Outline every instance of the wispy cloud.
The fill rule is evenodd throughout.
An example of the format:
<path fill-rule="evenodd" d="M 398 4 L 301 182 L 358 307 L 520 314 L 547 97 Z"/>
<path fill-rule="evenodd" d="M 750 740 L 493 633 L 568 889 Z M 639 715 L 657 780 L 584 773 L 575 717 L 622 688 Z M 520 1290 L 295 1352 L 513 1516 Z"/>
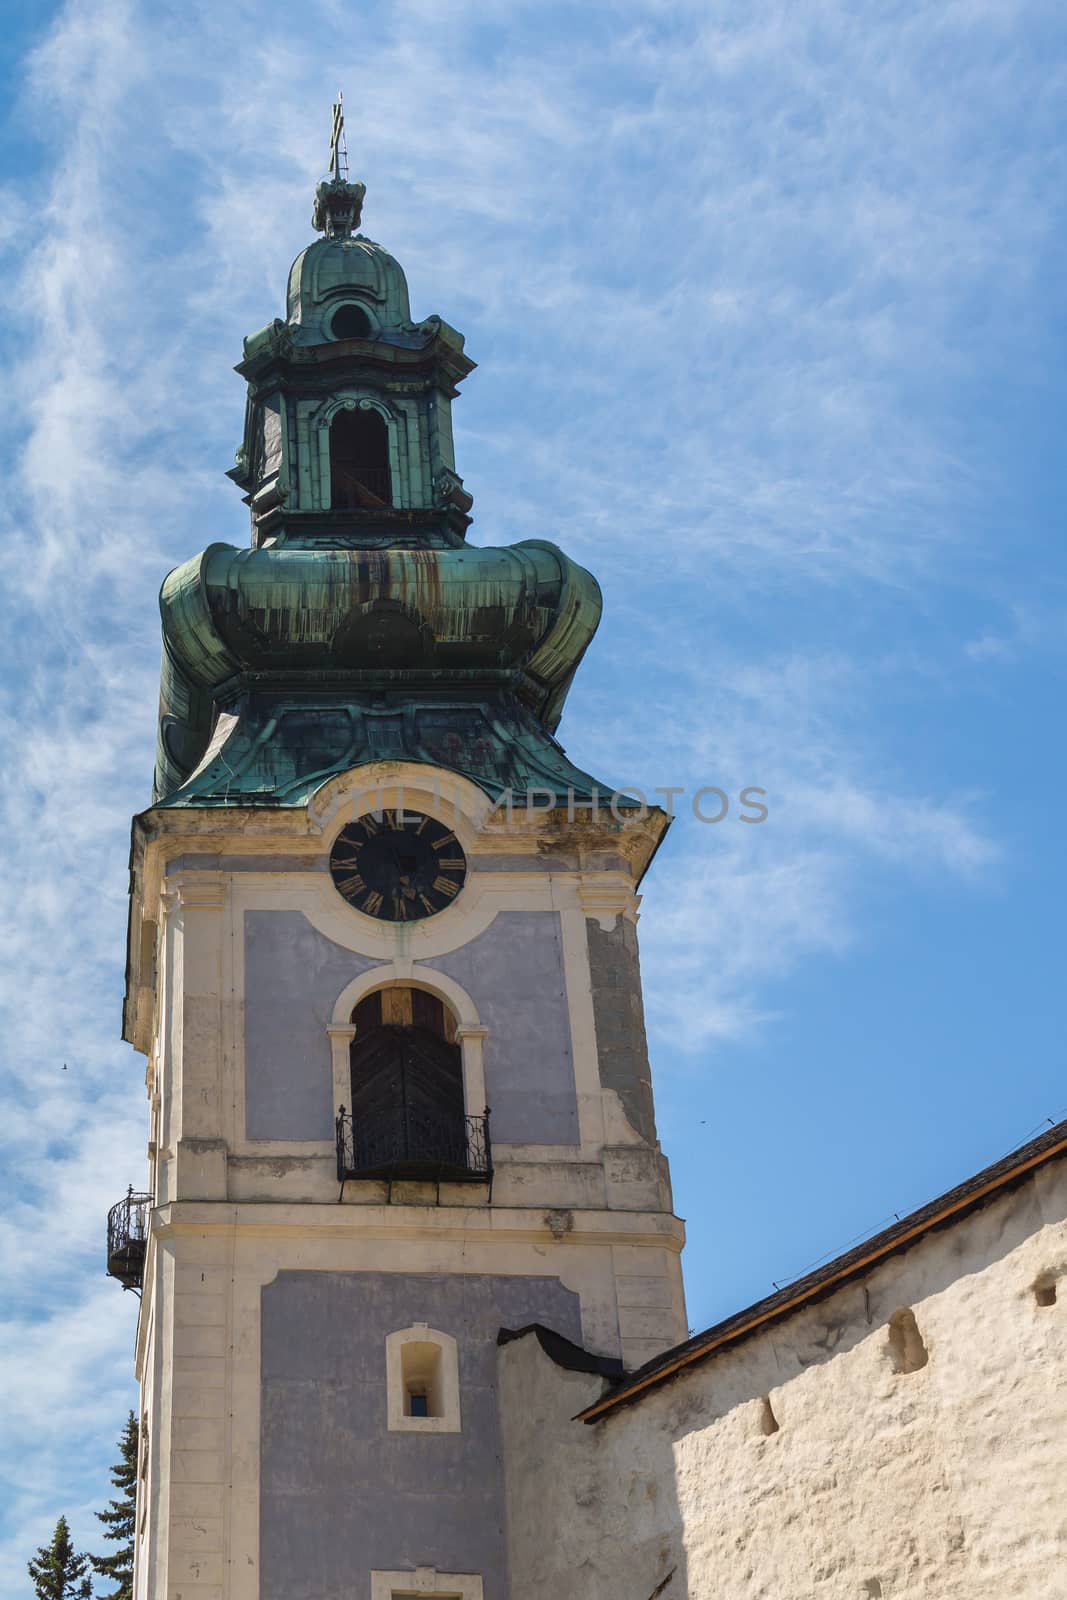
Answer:
<path fill-rule="evenodd" d="M 854 659 L 840 654 L 770 657 L 756 666 L 722 649 L 715 651 L 713 672 L 699 653 L 665 671 L 657 650 L 628 659 L 623 684 L 659 679 L 655 699 L 670 708 L 648 720 L 618 713 L 619 680 L 593 700 L 581 750 L 588 764 L 609 783 L 636 784 L 651 802 L 674 810 L 671 842 L 646 884 L 641 931 L 649 1016 L 668 1063 L 678 1051 L 699 1052 L 716 1038 L 735 1038 L 775 1015 L 769 982 L 816 955 L 841 953 L 854 945 L 870 912 L 872 878 L 883 883 L 874 893 L 887 897 L 894 885 L 933 881 L 973 888 L 985 885 L 1004 852 L 984 817 L 982 796 L 911 792 L 901 778 L 890 788 L 884 746 L 855 726 L 875 690 Z M 750 785 L 760 789 L 769 815 L 758 823 L 740 796 Z M 722 792 L 698 798 L 705 785 Z M 672 785 L 683 791 L 670 799 L 664 791 Z"/>
<path fill-rule="evenodd" d="M 934 875 L 969 892 L 999 855 L 979 796 L 901 778 L 890 735 L 867 731 L 880 700 L 867 642 L 846 635 L 783 646 L 760 607 L 855 609 L 876 592 L 917 609 L 979 539 L 991 464 L 973 451 L 952 397 L 994 352 L 1036 339 L 1032 282 L 1049 268 L 1049 201 L 1062 148 L 1053 119 L 1065 72 L 1045 39 L 1057 8 L 1030 0 L 857 8 L 835 0 L 790 4 L 533 6 L 406 0 L 390 7 L 309 0 L 297 32 L 282 1 L 68 0 L 25 70 L 21 117 L 42 139 L 38 169 L 9 175 L 0 237 L 10 268 L 0 293 L 11 363 L 3 428 L 13 466 L 1 514 L 5 556 L 0 802 L 9 849 L 0 868 L 9 1185 L 0 1235 L 2 1282 L 28 1296 L 2 1330 L 16 1378 L 6 1435 L 17 1475 L 0 1552 L 0 1588 L 17 1592 L 26 1556 L 66 1506 L 85 1523 L 127 1403 L 131 1305 L 100 1279 L 99 1233 L 107 1203 L 142 1171 L 141 1066 L 117 1040 L 128 815 L 145 804 L 154 735 L 160 577 L 212 538 L 244 539 L 244 509 L 222 474 L 241 429 L 240 337 L 280 311 L 289 260 L 307 240 L 311 185 L 322 174 L 327 108 L 338 83 L 348 90 L 352 163 L 369 182 L 366 224 L 407 266 L 416 316 L 436 309 L 465 331 L 481 367 L 457 408 L 459 464 L 477 498 L 479 541 L 556 537 L 602 576 L 611 606 L 602 644 L 583 669 L 567 736 L 577 759 L 611 776 L 766 785 L 773 815 L 762 829 L 687 827 L 685 868 L 667 851 L 648 885 L 643 937 L 656 1030 L 689 1046 L 751 1031 L 776 1012 L 781 975 L 856 938 L 856 893 L 871 871 Z M 957 653 L 977 666 L 997 653 L 983 624 Z"/>

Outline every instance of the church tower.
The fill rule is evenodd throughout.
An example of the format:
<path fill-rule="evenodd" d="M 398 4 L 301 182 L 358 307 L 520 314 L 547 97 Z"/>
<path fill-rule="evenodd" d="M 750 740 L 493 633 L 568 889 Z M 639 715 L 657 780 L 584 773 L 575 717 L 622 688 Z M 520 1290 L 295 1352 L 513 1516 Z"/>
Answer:
<path fill-rule="evenodd" d="M 151 1194 L 116 1206 L 109 1238 L 110 1270 L 143 1292 L 136 1353 L 143 1425 L 135 1593 L 139 1600 L 380 1600 L 415 1595 L 501 1600 L 509 1596 L 496 1368 L 499 1333 L 539 1323 L 605 1375 L 636 1367 L 686 1335 L 679 1255 L 683 1240 L 654 1126 L 635 931 L 638 884 L 668 823 L 574 766 L 554 737 L 569 684 L 600 619 L 596 580 L 545 539 L 492 548 L 467 543 L 472 501 L 455 469 L 450 407 L 472 366 L 462 336 L 437 316 L 413 322 L 402 267 L 358 229 L 364 193 L 338 162 L 315 196 L 313 241 L 290 270 L 286 315 L 247 339 L 238 372 L 248 381 L 244 437 L 231 473 L 251 512 L 250 548 L 211 544 L 162 584 L 163 664 L 154 804 L 134 821 L 125 1035 L 148 1058 Z"/>

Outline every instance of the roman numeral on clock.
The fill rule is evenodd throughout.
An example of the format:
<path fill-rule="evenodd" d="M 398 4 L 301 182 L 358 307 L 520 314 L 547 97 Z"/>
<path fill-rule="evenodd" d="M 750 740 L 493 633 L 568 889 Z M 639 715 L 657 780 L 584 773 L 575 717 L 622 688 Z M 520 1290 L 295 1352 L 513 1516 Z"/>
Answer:
<path fill-rule="evenodd" d="M 468 862 L 458 836 L 441 820 L 394 806 L 363 814 L 344 825 L 334 840 L 328 864 L 334 887 L 353 908 L 375 919 L 407 923 L 438 914 L 448 906 L 463 889 Z"/>

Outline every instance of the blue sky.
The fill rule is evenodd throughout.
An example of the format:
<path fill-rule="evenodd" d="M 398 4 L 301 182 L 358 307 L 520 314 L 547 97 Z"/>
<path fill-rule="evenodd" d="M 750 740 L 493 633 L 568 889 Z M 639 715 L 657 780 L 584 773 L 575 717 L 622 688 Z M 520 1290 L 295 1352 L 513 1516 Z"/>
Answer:
<path fill-rule="evenodd" d="M 336 87 L 345 89 L 353 172 L 369 184 L 363 226 L 405 264 L 417 318 L 436 311 L 464 332 L 478 366 L 455 409 L 458 466 L 475 498 L 475 542 L 553 538 L 602 579 L 606 619 L 572 693 L 561 734 L 576 762 L 614 782 L 766 787 L 771 816 L 761 828 L 678 819 L 646 883 L 640 928 L 662 1137 L 687 1225 L 690 1322 L 704 1326 L 992 1160 L 1067 1107 L 1062 1038 L 1064 579 L 1064 16 L 1056 0 L 750 0 L 487 5 L 464 0 L 274 2 L 79 0 L 4 11 L 0 343 L 5 368 L 2 679 L 4 1203 L 0 1211 L 4 1393 L 0 1591 L 22 1593 L 25 1560 L 64 1509 L 86 1542 L 131 1393 L 132 1299 L 101 1276 L 105 1208 L 144 1173 L 143 1062 L 118 1040 L 129 816 L 148 801 L 158 675 L 157 587 L 166 570 L 215 539 L 246 542 L 246 512 L 226 477 L 243 421 L 240 339 L 283 311 L 287 265 L 304 244 Z"/>

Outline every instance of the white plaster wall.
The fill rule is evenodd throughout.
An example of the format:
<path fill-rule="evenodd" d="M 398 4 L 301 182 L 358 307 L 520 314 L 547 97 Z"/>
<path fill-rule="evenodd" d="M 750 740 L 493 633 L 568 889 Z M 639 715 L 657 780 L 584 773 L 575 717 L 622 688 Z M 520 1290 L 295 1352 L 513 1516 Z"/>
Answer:
<path fill-rule="evenodd" d="M 1067 1161 L 1059 1161 L 974 1215 L 934 1234 L 824 1301 L 741 1343 L 592 1426 L 570 1420 L 600 1392 L 600 1380 L 559 1370 L 529 1337 L 500 1351 L 513 1591 L 511 1599 L 647 1600 L 654 1592 L 665 1600 L 830 1600 L 1060 1600 L 1067 1595 L 1067 1358 L 1067 1279 L 1054 1306 L 1038 1306 L 1033 1290 L 1043 1274 L 1067 1274 Z M 910 1306 L 928 1350 L 928 1365 L 911 1373 L 895 1373 L 888 1346 L 887 1319 Z M 765 1396 L 780 1426 L 767 1437 L 763 1430 Z"/>

